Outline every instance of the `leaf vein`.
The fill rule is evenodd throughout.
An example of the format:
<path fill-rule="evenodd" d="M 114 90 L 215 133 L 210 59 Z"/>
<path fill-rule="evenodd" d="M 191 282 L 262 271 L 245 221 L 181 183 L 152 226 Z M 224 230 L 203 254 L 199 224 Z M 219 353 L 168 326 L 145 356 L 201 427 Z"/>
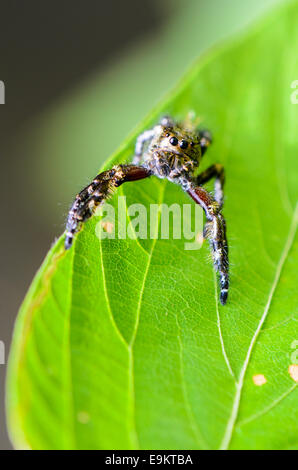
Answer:
<path fill-rule="evenodd" d="M 256 419 L 264 415 L 270 411 L 276 406 L 284 399 L 293 391 L 296 389 L 297 385 L 296 383 L 285 392 L 276 399 L 269 405 L 259 412 L 239 422 L 237 426 L 240 427 L 247 424 Z"/>
<path fill-rule="evenodd" d="M 226 449 L 229 447 L 237 418 L 239 410 L 241 397 L 245 376 L 254 346 L 264 323 L 267 317 L 276 288 L 280 279 L 281 272 L 291 247 L 293 242 L 297 227 L 298 221 L 298 204 L 297 204 L 290 226 L 289 233 L 277 267 L 272 286 L 269 293 L 268 300 L 265 306 L 263 314 L 259 322 L 251 341 L 239 376 L 239 380 L 237 384 L 235 396 L 231 412 L 221 444 L 219 449 Z"/>

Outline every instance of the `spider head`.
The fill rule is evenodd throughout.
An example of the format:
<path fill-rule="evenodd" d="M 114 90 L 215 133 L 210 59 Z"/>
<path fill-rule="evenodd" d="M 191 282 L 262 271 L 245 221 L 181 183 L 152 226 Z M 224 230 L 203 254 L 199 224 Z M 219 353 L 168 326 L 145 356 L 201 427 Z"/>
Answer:
<path fill-rule="evenodd" d="M 157 153 L 160 159 L 167 162 L 168 169 L 178 175 L 182 172 L 192 173 L 199 165 L 205 149 L 201 146 L 203 137 L 201 133 L 184 128 L 178 124 L 175 124 L 167 119 L 161 121 L 160 125 L 156 127 L 155 137 L 152 143 L 152 150 Z M 207 143 L 207 137 L 204 137 L 203 144 Z M 211 142 L 210 136 L 207 144 Z"/>
<path fill-rule="evenodd" d="M 161 148 L 170 153 L 173 153 L 179 156 L 183 157 L 187 157 L 195 161 L 195 162 L 199 162 L 201 158 L 201 151 L 200 140 L 199 136 L 194 133 L 187 132 L 183 129 L 177 127 L 170 128 L 165 128 L 162 134 L 161 139 Z"/>

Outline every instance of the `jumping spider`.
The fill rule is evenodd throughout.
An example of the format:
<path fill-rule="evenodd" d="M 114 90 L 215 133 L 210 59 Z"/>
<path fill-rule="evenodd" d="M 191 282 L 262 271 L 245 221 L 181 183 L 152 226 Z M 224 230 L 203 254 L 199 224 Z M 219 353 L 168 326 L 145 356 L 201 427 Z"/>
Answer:
<path fill-rule="evenodd" d="M 94 180 L 77 195 L 68 215 L 66 230 L 65 249 L 70 249 L 74 236 L 79 230 L 83 222 L 90 218 L 98 205 L 102 203 L 112 194 L 115 189 L 125 182 L 140 180 L 153 175 L 180 185 L 185 192 L 198 204 L 204 209 L 207 221 L 204 228 L 204 237 L 209 240 L 215 269 L 219 274 L 220 286 L 220 300 L 223 305 L 227 302 L 229 283 L 228 267 L 229 268 L 225 221 L 221 212 L 223 200 L 224 170 L 222 164 L 214 164 L 195 178 L 194 172 L 198 169 L 201 159 L 211 142 L 211 137 L 209 131 L 197 131 L 189 129 L 168 117 L 163 117 L 159 124 L 141 134 L 137 139 L 134 158 L 132 164 L 116 165 L 111 170 L 105 171 L 96 176 Z M 215 178 L 214 197 L 201 186 L 212 178 Z"/>

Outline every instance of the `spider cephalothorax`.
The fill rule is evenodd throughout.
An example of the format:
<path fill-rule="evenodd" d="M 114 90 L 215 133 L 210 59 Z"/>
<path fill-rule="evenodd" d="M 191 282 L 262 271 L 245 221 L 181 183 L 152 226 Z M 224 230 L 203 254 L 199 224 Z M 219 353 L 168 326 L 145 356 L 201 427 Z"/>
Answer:
<path fill-rule="evenodd" d="M 214 266 L 220 277 L 220 300 L 222 304 L 226 303 L 229 285 L 228 266 L 228 251 L 225 221 L 221 213 L 223 198 L 224 171 L 222 165 L 214 164 L 198 176 L 194 176 L 196 170 L 199 166 L 201 159 L 211 142 L 211 137 L 208 131 L 197 131 L 190 126 L 180 125 L 168 117 L 164 117 L 159 124 L 141 134 L 137 139 L 133 164 L 119 165 L 96 176 L 94 180 L 77 195 L 68 215 L 66 230 L 65 249 L 70 248 L 75 234 L 80 228 L 83 222 L 93 214 L 97 206 L 102 203 L 112 194 L 115 189 L 125 182 L 139 180 L 153 175 L 180 185 L 185 192 L 198 204 L 202 207 L 205 212 L 207 220 L 204 230 L 204 236 L 209 240 L 213 258 Z M 214 197 L 201 186 L 214 177 L 215 179 L 215 188 Z"/>
<path fill-rule="evenodd" d="M 161 178 L 167 178 L 172 181 L 180 177 L 189 177 L 199 165 L 202 155 L 202 150 L 200 144 L 200 138 L 198 134 L 184 129 L 173 123 L 167 118 L 163 118 L 161 123 L 153 128 L 151 132 L 152 137 L 148 142 L 150 131 L 145 134 L 146 140 L 142 142 L 141 135 L 139 139 L 139 145 L 137 145 L 137 154 L 134 159 L 134 163 L 138 163 L 142 160 L 144 166 L 150 170 L 155 175 Z"/>

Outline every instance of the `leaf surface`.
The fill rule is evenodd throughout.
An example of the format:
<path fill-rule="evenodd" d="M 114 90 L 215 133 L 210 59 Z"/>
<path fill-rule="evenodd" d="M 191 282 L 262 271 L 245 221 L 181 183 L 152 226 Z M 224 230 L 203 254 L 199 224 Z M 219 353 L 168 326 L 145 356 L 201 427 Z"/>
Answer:
<path fill-rule="evenodd" d="M 53 246 L 30 288 L 17 319 L 10 356 L 7 389 L 7 405 L 10 433 L 15 446 L 39 449 L 85 448 L 108 449 L 244 449 L 266 449 L 297 448 L 298 414 L 295 374 L 297 327 L 297 205 L 298 106 L 291 102 L 291 83 L 298 78 L 298 5 L 292 2 L 280 9 L 239 40 L 207 55 L 192 68 L 178 88 L 163 101 L 127 140 L 106 165 L 131 160 L 137 134 L 155 123 L 162 114 L 169 114 L 181 120 L 191 109 L 204 119 L 204 126 L 212 130 L 214 142 L 203 161 L 204 168 L 215 162 L 222 162 L 226 168 L 225 213 L 230 244 L 231 284 L 229 301 L 225 307 L 219 306 L 216 283 L 206 244 L 198 251 L 185 251 L 184 240 L 149 239 L 99 240 L 96 234 L 98 216 L 87 222 L 71 250 L 64 252 L 62 238 Z M 126 196 L 126 206 L 139 201 L 148 208 L 150 204 L 185 204 L 190 201 L 181 189 L 168 182 L 152 179 L 124 185 L 112 199 L 116 212 L 119 195 Z"/>

